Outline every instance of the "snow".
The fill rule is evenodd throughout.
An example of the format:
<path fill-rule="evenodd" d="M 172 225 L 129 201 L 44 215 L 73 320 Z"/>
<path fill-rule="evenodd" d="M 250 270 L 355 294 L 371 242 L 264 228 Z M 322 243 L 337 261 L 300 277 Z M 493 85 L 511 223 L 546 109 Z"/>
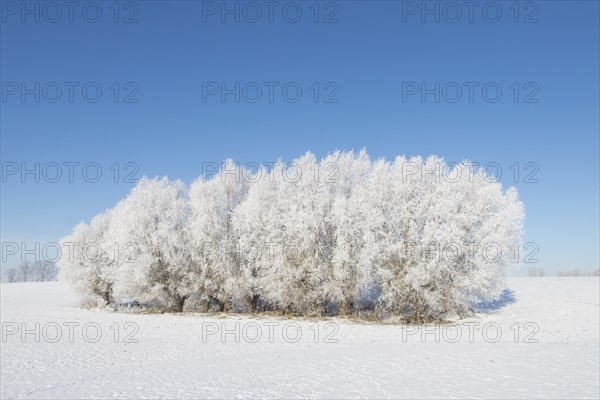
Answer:
<path fill-rule="evenodd" d="M 77 297 L 61 282 L 1 284 L 2 343 L 1 348 L 1 398 L 10 398 L 288 398 L 599 398 L 600 374 L 599 319 L 599 279 L 591 277 L 549 278 L 509 278 L 509 290 L 499 304 L 485 305 L 476 317 L 460 321 L 460 325 L 416 327 L 358 322 L 337 318 L 318 321 L 269 317 L 251 317 L 190 314 L 139 314 L 80 309 Z M 239 343 L 231 332 L 222 342 L 220 333 L 209 335 L 210 329 L 222 330 L 222 323 L 233 332 L 237 324 L 248 339 L 253 339 L 256 326 L 264 334 L 255 344 L 240 337 Z M 96 322 L 103 336 L 96 344 L 85 340 L 81 326 Z M 285 324 L 298 324 L 302 330 L 298 342 L 286 341 L 282 331 Z M 35 322 L 40 324 L 40 340 L 37 344 L 33 333 L 21 338 L 22 327 L 35 331 Z M 497 325 L 503 333 L 497 342 L 486 341 L 481 328 L 488 323 L 487 338 L 492 340 Z M 139 330 L 133 336 L 138 342 L 126 343 L 125 336 L 137 326 Z M 467 335 L 469 323 L 478 324 L 471 341 Z M 442 339 L 455 337 L 459 328 L 463 335 L 454 344 Z M 520 327 L 518 343 L 511 327 L 516 321 Z M 525 338 L 537 326 L 540 330 L 528 339 L 538 343 L 525 343 Z M 74 327 L 71 342 L 67 326 L 70 322 L 81 324 Z M 53 344 L 56 328 L 61 327 L 62 336 Z M 119 336 L 115 343 L 114 328 L 117 321 Z M 89 328 L 87 339 L 93 339 L 95 331 Z M 288 329 L 289 339 L 294 337 L 295 329 Z M 267 334 L 270 326 L 274 329 L 270 340 Z M 8 334 L 16 326 L 20 330 L 15 334 Z M 324 340 L 328 334 L 338 341 Z M 434 340 L 436 331 L 442 340 Z M 315 331 L 320 333 L 315 343 Z"/>

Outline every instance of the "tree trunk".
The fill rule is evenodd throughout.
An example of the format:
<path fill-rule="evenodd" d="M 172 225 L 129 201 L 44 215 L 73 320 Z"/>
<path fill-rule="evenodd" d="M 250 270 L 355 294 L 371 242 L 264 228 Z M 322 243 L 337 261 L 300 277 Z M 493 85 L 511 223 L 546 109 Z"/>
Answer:
<path fill-rule="evenodd" d="M 347 316 L 353 313 L 354 311 L 354 303 L 351 301 L 343 301 L 340 305 L 339 311 L 339 315 L 342 316 Z"/>
<path fill-rule="evenodd" d="M 103 300 L 107 305 L 111 305 L 114 304 L 114 300 L 112 290 L 112 286 L 108 286 L 105 290 L 99 293 L 99 290 L 94 291 L 101 296 Z"/>
<path fill-rule="evenodd" d="M 247 303 L 248 311 L 251 313 L 256 313 L 258 310 L 258 302 L 259 296 L 257 295 L 253 295 L 247 298 Z"/>
<path fill-rule="evenodd" d="M 178 295 L 174 296 L 173 302 L 171 306 L 171 310 L 178 313 L 183 311 L 183 309 L 186 299 L 187 301 L 188 296 L 181 296 Z"/>
<path fill-rule="evenodd" d="M 203 308 L 202 306 L 203 312 L 208 313 L 209 311 L 210 303 L 210 299 L 209 301 L 208 299 L 203 301 Z"/>
<path fill-rule="evenodd" d="M 209 296 L 208 306 L 207 307 L 207 311 L 211 311 L 211 306 L 216 306 L 217 310 L 217 311 L 222 312 L 224 309 L 224 303 L 222 302 L 217 298 L 213 296 Z"/>

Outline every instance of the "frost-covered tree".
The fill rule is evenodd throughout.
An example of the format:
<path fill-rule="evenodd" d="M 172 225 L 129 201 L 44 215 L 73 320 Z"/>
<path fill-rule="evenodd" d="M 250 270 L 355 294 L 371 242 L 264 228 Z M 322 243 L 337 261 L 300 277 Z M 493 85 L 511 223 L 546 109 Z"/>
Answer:
<path fill-rule="evenodd" d="M 278 273 L 280 286 L 279 303 L 284 305 L 285 309 L 298 313 L 322 313 L 329 299 L 327 291 L 328 278 L 331 272 L 331 261 L 333 254 L 333 246 L 334 230 L 329 191 L 322 184 L 320 166 L 312 153 L 307 153 L 282 170 L 277 201 L 281 205 L 278 211 L 280 224 L 274 227 L 281 240 L 279 263 Z"/>
<path fill-rule="evenodd" d="M 361 260 L 364 243 L 365 213 L 366 209 L 364 201 L 365 185 L 372 162 L 364 150 L 357 154 L 353 152 L 335 152 L 325 157 L 321 163 L 321 183 L 325 188 L 325 195 L 327 199 L 326 210 L 326 227 L 323 246 L 327 251 L 330 273 L 328 277 L 327 294 L 330 300 L 338 305 L 340 314 L 347 314 L 353 311 L 359 299 L 368 295 L 370 280 L 368 265 Z"/>
<path fill-rule="evenodd" d="M 18 280 L 18 272 L 16 268 L 12 268 L 8 270 L 7 270 L 5 274 L 4 275 L 3 282 L 10 283 L 19 281 Z"/>
<path fill-rule="evenodd" d="M 370 161 L 364 151 L 359 154 L 335 152 L 318 162 L 313 154 L 308 153 L 287 165 L 282 162 L 276 163 L 270 171 L 263 170 L 257 175 L 261 178 L 251 184 L 247 200 L 241 204 L 236 215 L 235 225 L 240 231 L 240 239 L 248 259 L 246 263 L 252 271 L 254 293 L 272 306 L 285 312 L 304 313 L 323 313 L 327 305 L 333 302 L 340 304 L 346 310 L 354 303 L 360 280 L 358 273 L 355 244 L 345 245 L 345 238 L 360 236 L 352 225 L 355 221 L 346 215 L 354 181 L 359 180 L 368 170 Z"/>
<path fill-rule="evenodd" d="M 251 174 L 231 160 L 227 160 L 219 171 L 210 179 L 200 178 L 191 185 L 189 196 L 189 220 L 187 226 L 187 233 L 190 239 L 191 256 L 193 261 L 193 273 L 195 290 L 205 302 L 207 308 L 210 303 L 215 303 L 227 311 L 232 309 L 234 302 L 246 301 L 251 294 L 252 290 L 242 269 L 241 260 L 241 252 L 238 233 L 234 227 L 234 216 L 236 209 L 245 199 Z"/>
<path fill-rule="evenodd" d="M 34 271 L 32 263 L 30 262 L 25 261 L 20 264 L 17 268 L 19 274 L 22 281 L 25 282 L 30 281 Z"/>
<path fill-rule="evenodd" d="M 44 260 L 39 260 L 33 264 L 33 269 L 36 281 L 42 282 L 52 280 L 56 278 L 57 271 L 55 263 Z"/>
<path fill-rule="evenodd" d="M 287 312 L 301 313 L 314 312 L 322 312 L 327 297 L 324 285 L 326 280 L 328 266 L 324 259 L 321 244 L 325 232 L 327 199 L 322 194 L 318 179 L 319 167 L 313 154 L 309 153 L 287 165 L 282 162 L 276 163 L 269 172 L 265 169 L 259 173 L 256 182 L 252 184 L 246 201 L 240 206 L 236 216 L 236 224 L 240 232 L 240 241 L 245 258 L 243 264 L 246 271 L 251 271 L 253 295 L 258 296 L 271 307 Z"/>
<path fill-rule="evenodd" d="M 449 169 L 442 159 L 431 157 L 426 160 L 415 158 L 407 160 L 401 157 L 384 173 L 390 173 L 390 193 L 380 185 L 372 190 L 390 195 L 391 206 L 387 209 L 381 202 L 377 208 L 385 211 L 386 216 L 380 216 L 380 222 L 374 224 L 380 235 L 368 249 L 377 249 L 374 254 L 376 275 L 381 289 L 380 306 L 384 313 L 404 314 L 408 312 L 415 321 L 438 319 L 446 315 L 462 315 L 479 302 L 492 300 L 500 296 L 503 288 L 504 270 L 511 260 L 511 248 L 519 239 L 524 210 L 513 189 L 503 193 L 499 184 L 466 162 Z"/>
<path fill-rule="evenodd" d="M 86 304 L 100 304 L 105 305 L 114 303 L 113 291 L 115 279 L 115 275 L 113 271 L 115 263 L 115 257 L 113 251 L 113 243 L 108 236 L 108 232 L 112 219 L 112 211 L 108 210 L 94 217 L 89 225 L 82 222 L 76 226 L 71 234 L 61 239 L 62 256 L 58 262 L 61 278 L 71 284 L 80 295 Z"/>
<path fill-rule="evenodd" d="M 115 207 L 111 235 L 118 245 L 119 251 L 115 290 L 120 299 L 132 299 L 145 301 L 158 300 L 172 311 L 182 311 L 185 300 L 190 295 L 192 288 L 190 277 L 191 262 L 185 230 L 187 219 L 187 202 L 185 186 L 179 181 L 169 181 L 166 177 L 150 179 L 143 177 L 125 199 Z"/>
<path fill-rule="evenodd" d="M 355 192 L 351 201 L 352 218 L 357 221 L 356 226 L 360 228 L 358 239 L 360 244 L 358 248 L 358 266 L 362 269 L 361 273 L 369 279 L 380 294 L 378 298 L 380 308 L 384 309 L 386 313 L 391 311 L 394 305 L 403 303 L 402 297 L 406 292 L 401 266 L 397 265 L 400 261 L 398 256 L 401 245 L 398 239 L 402 232 L 397 225 L 399 218 L 393 214 L 402 205 L 406 207 L 408 203 L 406 196 L 398 197 L 394 190 L 394 182 L 392 182 L 391 166 L 389 162 L 381 159 L 373 162 L 364 182 L 355 186 Z"/>
<path fill-rule="evenodd" d="M 281 184 L 281 178 L 284 165 L 278 161 L 270 171 L 265 167 L 261 168 L 252 179 L 245 201 L 241 202 L 234 213 L 233 221 L 237 236 L 239 240 L 241 270 L 245 279 L 248 309 L 252 311 L 257 311 L 261 300 L 263 308 L 272 308 L 281 306 L 278 300 L 282 295 L 281 283 L 278 279 L 276 273 L 282 253 L 282 240 L 276 227 L 284 224 L 279 209 L 281 202 L 277 201 Z M 279 257 L 275 261 L 275 256 Z"/>

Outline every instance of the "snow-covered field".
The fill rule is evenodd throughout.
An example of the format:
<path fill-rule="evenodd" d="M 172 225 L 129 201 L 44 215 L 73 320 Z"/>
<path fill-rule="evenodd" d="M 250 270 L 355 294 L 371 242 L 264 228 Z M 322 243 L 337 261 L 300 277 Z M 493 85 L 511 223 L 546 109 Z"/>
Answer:
<path fill-rule="evenodd" d="M 77 298 L 61 283 L 14 283 L 1 285 L 2 342 L 1 347 L 1 398 L 10 398 L 324 398 L 600 398 L 599 297 L 599 278 L 510 278 L 510 290 L 500 304 L 490 305 L 484 313 L 456 325 L 416 327 L 359 323 L 341 319 L 318 321 L 238 317 L 218 318 L 195 314 L 163 315 L 135 314 L 79 309 Z"/>

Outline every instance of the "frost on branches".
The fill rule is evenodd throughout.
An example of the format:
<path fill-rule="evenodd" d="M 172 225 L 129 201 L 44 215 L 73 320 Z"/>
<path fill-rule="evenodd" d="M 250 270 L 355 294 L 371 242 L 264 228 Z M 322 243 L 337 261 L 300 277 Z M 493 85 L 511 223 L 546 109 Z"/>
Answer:
<path fill-rule="evenodd" d="M 281 162 L 253 171 L 228 159 L 214 176 L 198 178 L 189 188 L 179 181 L 143 178 L 123 201 L 86 223 L 77 224 L 71 235 L 62 239 L 61 276 L 75 288 L 88 306 L 132 303 L 176 310 L 255 312 L 270 311 L 300 315 L 331 314 L 406 318 L 414 323 L 466 316 L 479 303 L 498 299 L 503 291 L 505 271 L 521 239 L 524 210 L 514 187 L 504 191 L 499 183 L 468 162 L 450 166 L 438 157 L 370 161 L 366 152 L 333 152 L 319 162 L 310 152 L 289 164 Z"/>

